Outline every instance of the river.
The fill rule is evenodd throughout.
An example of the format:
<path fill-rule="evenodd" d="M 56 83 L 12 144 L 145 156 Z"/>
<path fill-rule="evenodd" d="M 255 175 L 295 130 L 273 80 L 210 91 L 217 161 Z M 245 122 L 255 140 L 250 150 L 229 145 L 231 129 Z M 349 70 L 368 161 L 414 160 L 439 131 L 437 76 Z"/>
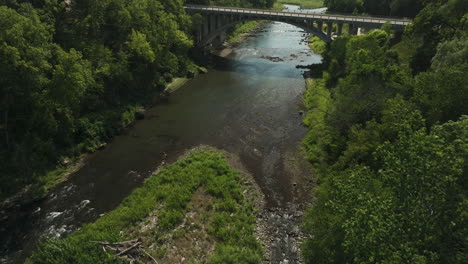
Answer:
<path fill-rule="evenodd" d="M 35 247 L 39 239 L 46 236 L 63 237 L 83 224 L 95 220 L 102 214 L 114 208 L 135 188 L 159 166 L 167 153 L 167 162 L 175 161 L 184 151 L 202 144 L 216 147 L 238 155 L 246 168 L 252 174 L 266 196 L 267 206 L 273 220 L 284 233 L 291 233 L 280 225 L 287 225 L 294 213 L 291 208 L 296 208 L 308 199 L 312 178 L 311 171 L 300 148 L 300 142 L 306 134 L 306 129 L 301 123 L 303 116 L 299 113 L 303 107 L 301 97 L 305 89 L 302 69 L 297 69 L 295 65 L 306 65 L 321 62 L 321 57 L 311 52 L 306 43 L 307 35 L 300 29 L 284 23 L 272 22 L 265 25 L 263 29 L 238 47 L 226 58 L 214 57 L 214 67 L 208 73 L 190 81 L 171 96 L 168 102 L 148 109 L 145 119 L 137 122 L 123 133 L 112 140 L 106 148 L 91 155 L 85 159 L 83 167 L 71 176 L 69 180 L 59 186 L 44 200 L 26 207 L 16 208 L 6 213 L 9 217 L 0 221 L 0 263 L 22 263 Z M 272 262 L 288 257 L 283 251 L 293 250 L 293 259 L 298 259 L 297 248 L 282 249 L 287 243 L 279 231 L 276 246 L 271 248 Z"/>

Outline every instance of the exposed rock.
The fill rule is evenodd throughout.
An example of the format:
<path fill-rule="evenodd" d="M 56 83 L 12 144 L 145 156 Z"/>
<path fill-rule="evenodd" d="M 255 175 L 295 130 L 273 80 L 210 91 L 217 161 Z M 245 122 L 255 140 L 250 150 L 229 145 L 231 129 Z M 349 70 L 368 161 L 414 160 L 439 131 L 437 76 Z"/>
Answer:
<path fill-rule="evenodd" d="M 280 62 L 285 60 L 279 57 L 269 56 L 261 56 L 262 59 L 266 59 L 271 61 L 274 62 Z"/>
<path fill-rule="evenodd" d="M 68 166 L 71 162 L 72 161 L 68 158 L 64 158 L 61 162 L 62 165 L 64 166 Z"/>
<path fill-rule="evenodd" d="M 135 112 L 135 119 L 140 120 L 144 119 L 145 117 L 146 112 L 145 109 L 141 108 L 139 110 L 138 108 Z"/>

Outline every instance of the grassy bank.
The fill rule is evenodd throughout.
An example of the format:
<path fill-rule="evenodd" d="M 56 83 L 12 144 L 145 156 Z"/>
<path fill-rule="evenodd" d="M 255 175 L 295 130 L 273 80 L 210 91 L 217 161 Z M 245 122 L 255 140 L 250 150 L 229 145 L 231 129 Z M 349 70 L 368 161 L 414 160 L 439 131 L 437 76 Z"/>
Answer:
<path fill-rule="evenodd" d="M 236 25 L 232 31 L 229 35 L 228 41 L 232 43 L 242 41 L 245 34 L 249 33 L 255 29 L 260 25 L 261 21 L 252 21 L 245 23 Z"/>
<path fill-rule="evenodd" d="M 253 206 L 245 199 L 240 183 L 240 175 L 229 167 L 222 154 L 210 149 L 191 153 L 188 157 L 169 166 L 146 180 L 144 186 L 134 191 L 119 207 L 100 218 L 94 223 L 86 225 L 80 230 L 73 233 L 63 240 L 47 240 L 26 263 L 61 263 L 123 263 L 124 260 L 108 249 L 106 252 L 96 241 L 114 242 L 138 239 L 142 244 L 132 253 L 132 257 L 141 262 L 155 260 L 176 263 L 183 257 L 189 263 L 260 263 L 262 254 L 262 250 L 254 235 L 254 223 Z M 173 255 L 175 247 L 177 254 Z"/>
<path fill-rule="evenodd" d="M 326 115 L 333 103 L 330 92 L 326 87 L 324 79 L 310 79 L 306 79 L 306 91 L 303 97 L 303 99 L 308 110 L 303 122 L 308 127 L 309 131 L 304 141 L 304 145 L 308 154 L 308 158 L 313 164 L 317 166 L 326 159 L 326 154 L 322 147 L 330 143 L 332 132 L 325 122 Z"/>
<path fill-rule="evenodd" d="M 190 78 L 182 77 L 180 78 L 175 78 L 171 83 L 167 85 L 165 91 L 171 93 L 177 90 L 185 84 L 189 79 Z"/>
<path fill-rule="evenodd" d="M 309 46 L 313 52 L 314 51 L 317 54 L 323 55 L 326 51 L 326 42 L 315 36 L 312 36 L 309 40 Z"/>
<path fill-rule="evenodd" d="M 123 107 L 115 108 L 109 111 L 94 113 L 83 120 L 82 126 L 86 127 L 86 133 L 82 142 L 76 145 L 65 154 L 60 157 L 58 164 L 36 174 L 35 178 L 29 185 L 18 191 L 16 186 L 7 192 L 0 192 L 0 207 L 7 207 L 13 204 L 43 199 L 54 187 L 67 180 L 70 175 L 82 167 L 82 161 L 90 153 L 92 153 L 106 146 L 108 141 L 118 134 L 123 129 L 127 127 L 135 121 L 137 112 L 147 107 L 151 107 L 160 96 L 155 92 L 148 94 L 145 99 L 141 99 L 141 104 L 129 103 Z M 182 87 L 185 83 L 191 79 L 187 77 L 176 77 L 167 83 L 165 91 L 171 93 Z M 207 69 L 203 67 L 192 65 L 191 68 L 195 74 L 195 78 L 201 73 L 206 73 Z"/>
<path fill-rule="evenodd" d="M 18 204 L 25 202 L 42 199 L 56 186 L 67 179 L 67 177 L 81 167 L 81 161 L 87 154 L 92 153 L 105 146 L 110 139 L 130 124 L 135 121 L 135 114 L 137 110 L 142 108 L 141 104 L 129 103 L 124 106 L 90 114 L 80 120 L 77 126 L 79 130 L 84 130 L 81 136 L 80 142 L 66 150 L 56 150 L 61 154 L 57 159 L 56 164 L 51 164 L 45 168 L 34 173 L 34 177 L 25 183 L 18 177 L 15 181 L 2 181 L 4 184 L 0 193 L 0 207 L 7 206 L 13 203 Z M 11 175 L 6 174 L 0 176 L 6 178 Z M 25 187 L 20 189 L 21 185 Z M 149 97 L 155 96 L 151 94 Z"/>
<path fill-rule="evenodd" d="M 277 3 L 282 4 L 288 4 L 299 5 L 301 8 L 306 9 L 310 9 L 324 7 L 324 1 L 322 0 L 278 0 Z"/>
<path fill-rule="evenodd" d="M 273 9 L 276 10 L 284 10 L 285 8 L 284 4 L 283 4 L 279 2 L 275 2 L 273 6 Z"/>

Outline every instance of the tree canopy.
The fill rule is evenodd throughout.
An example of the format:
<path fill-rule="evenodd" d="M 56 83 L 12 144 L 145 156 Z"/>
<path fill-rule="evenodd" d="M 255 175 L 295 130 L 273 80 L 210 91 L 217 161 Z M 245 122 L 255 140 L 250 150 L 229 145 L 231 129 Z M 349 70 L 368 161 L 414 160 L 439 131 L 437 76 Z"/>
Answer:
<path fill-rule="evenodd" d="M 383 31 L 374 31 L 364 36 L 342 36 L 333 41 L 325 54 L 326 72 L 306 91 L 305 100 L 310 109 L 305 120 L 310 130 L 304 142 L 310 159 L 317 169 L 319 186 L 315 191 L 317 200 L 304 218 L 304 227 L 309 236 L 303 246 L 306 263 L 464 263 L 468 261 L 467 240 L 468 190 L 467 186 L 468 166 L 468 110 L 466 106 L 468 90 L 466 43 L 466 1 L 453 0 L 428 2 L 404 33 L 402 42 L 392 47 L 389 34 Z M 406 62 L 402 55 L 402 50 L 411 54 Z"/>
<path fill-rule="evenodd" d="M 30 3 L 11 0 L 1 0 L 0 5 L 0 90 L 1 111 L 0 132 L 0 175 L 2 183 L 0 193 L 3 198 L 26 184 L 33 183 L 35 179 L 60 163 L 64 158 L 95 149 L 128 122 L 127 114 L 140 105 L 152 103 L 148 98 L 158 94 L 174 76 L 184 76 L 194 65 L 188 57 L 188 50 L 192 47 L 191 32 L 191 18 L 185 14 L 181 0 L 131 0 L 123 1 L 111 0 L 99 1 L 77 0 L 68 5 L 59 0 L 34 1 Z"/>

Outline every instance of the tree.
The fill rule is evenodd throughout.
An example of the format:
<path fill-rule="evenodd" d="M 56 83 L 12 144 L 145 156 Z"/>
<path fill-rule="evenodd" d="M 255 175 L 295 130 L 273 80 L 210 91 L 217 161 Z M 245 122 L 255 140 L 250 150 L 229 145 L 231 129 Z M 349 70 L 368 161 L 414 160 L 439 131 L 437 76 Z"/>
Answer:
<path fill-rule="evenodd" d="M 383 143 L 374 154 L 381 165 L 377 171 L 363 165 L 358 165 L 342 171 L 330 171 L 317 190 L 317 203 L 306 216 L 305 228 L 312 236 L 305 242 L 304 249 L 307 263 L 454 263 L 462 263 L 467 259 L 463 249 L 467 247 L 465 239 L 467 234 L 462 221 L 466 220 L 467 182 L 466 184 L 468 149 L 468 116 L 457 121 L 434 127 L 431 133 L 420 130 L 408 135 L 402 135 L 395 143 Z"/>
<path fill-rule="evenodd" d="M 457 65 L 440 68 L 437 72 L 425 72 L 420 74 L 416 77 L 416 81 L 413 100 L 418 104 L 426 116 L 429 124 L 430 125 L 440 122 L 445 122 L 451 120 L 457 120 L 461 115 L 468 114 L 468 110 L 466 103 L 468 100 L 468 78 L 466 74 L 468 67 L 467 63 L 461 65 Z"/>

